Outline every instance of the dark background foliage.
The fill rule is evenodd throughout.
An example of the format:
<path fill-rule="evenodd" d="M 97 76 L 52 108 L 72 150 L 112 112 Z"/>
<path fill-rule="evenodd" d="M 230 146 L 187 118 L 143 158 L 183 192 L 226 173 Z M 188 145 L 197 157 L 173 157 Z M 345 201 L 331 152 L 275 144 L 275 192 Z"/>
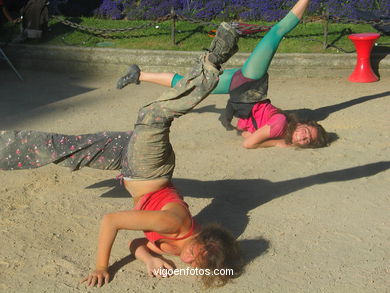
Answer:
<path fill-rule="evenodd" d="M 81 16 L 93 16 L 98 8 L 101 4 L 102 0 L 51 0 L 49 6 L 51 13 L 60 13 L 66 16 L 76 17 Z"/>
<path fill-rule="evenodd" d="M 167 15 L 173 7 L 177 13 L 185 15 L 194 18 L 211 20 L 212 19 L 256 20 L 275 21 L 281 19 L 294 4 L 296 0 L 272 0 L 267 1 L 249 0 L 149 0 L 51 0 L 51 11 L 54 13 L 59 13 L 69 16 L 89 16 L 94 15 L 98 17 L 117 19 L 127 18 L 128 19 L 155 19 Z M 370 17 L 389 16 L 390 12 L 390 0 L 312 0 L 307 13 L 314 15 L 320 15 L 325 8 L 329 10 L 330 15 L 350 18 L 355 19 L 361 19 L 364 13 L 369 13 Z"/>

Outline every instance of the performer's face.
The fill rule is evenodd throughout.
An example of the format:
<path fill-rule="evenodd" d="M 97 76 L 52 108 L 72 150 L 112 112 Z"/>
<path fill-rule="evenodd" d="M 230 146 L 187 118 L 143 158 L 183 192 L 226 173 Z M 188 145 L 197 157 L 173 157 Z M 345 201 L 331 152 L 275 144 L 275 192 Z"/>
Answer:
<path fill-rule="evenodd" d="M 198 243 L 197 243 L 193 240 L 184 245 L 182 252 L 180 254 L 180 259 L 184 262 L 192 266 L 193 267 L 197 267 L 196 260 L 199 254 L 202 250 L 202 245 Z"/>
<path fill-rule="evenodd" d="M 292 135 L 292 144 L 296 146 L 304 146 L 309 144 L 317 139 L 317 129 L 313 126 L 305 124 L 298 124 Z"/>

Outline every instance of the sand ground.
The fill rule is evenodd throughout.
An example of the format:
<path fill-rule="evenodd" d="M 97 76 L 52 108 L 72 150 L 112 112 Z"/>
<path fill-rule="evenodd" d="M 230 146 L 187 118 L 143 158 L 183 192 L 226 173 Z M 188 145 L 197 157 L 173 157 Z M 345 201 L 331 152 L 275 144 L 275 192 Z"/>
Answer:
<path fill-rule="evenodd" d="M 330 147 L 316 150 L 281 149 L 277 148 L 248 150 L 241 147 L 241 139 L 233 132 L 226 132 L 216 119 L 226 103 L 227 95 L 212 95 L 192 112 L 174 123 L 171 136 L 178 160 L 173 180 L 200 222 L 217 221 L 231 229 L 240 241 L 245 254 L 246 272 L 233 283 L 213 291 L 220 292 L 390 292 L 390 138 L 390 76 L 383 76 L 381 81 L 369 84 L 350 84 L 346 79 L 292 78 L 288 79 L 271 76 L 269 96 L 274 104 L 283 109 L 297 110 L 320 121 L 325 128 L 339 137 Z M 50 164 L 40 169 L 25 171 L 0 171 L 0 231 L 0 292 L 98 292 L 78 283 L 93 267 L 100 219 L 104 213 L 132 208 L 132 201 L 115 179 L 118 172 L 86 169 L 76 172 Z M 0 69 L 0 129 L 31 129 L 72 134 L 90 133 L 105 130 L 125 131 L 132 128 L 138 107 L 157 97 L 163 88 L 156 85 L 129 86 L 121 91 L 115 89 L 116 76 L 92 78 L 81 74 L 69 74 L 22 71 L 26 81 L 20 82 L 7 67 Z M 199 292 L 203 290 L 192 276 L 178 276 L 168 279 L 148 278 L 142 263 L 131 258 L 127 246 L 128 239 L 141 236 L 141 232 L 125 232 L 121 231 L 113 248 L 111 260 L 115 272 L 112 282 L 98 291 L 105 292 Z M 186 268 L 176 260 L 178 268 Z"/>

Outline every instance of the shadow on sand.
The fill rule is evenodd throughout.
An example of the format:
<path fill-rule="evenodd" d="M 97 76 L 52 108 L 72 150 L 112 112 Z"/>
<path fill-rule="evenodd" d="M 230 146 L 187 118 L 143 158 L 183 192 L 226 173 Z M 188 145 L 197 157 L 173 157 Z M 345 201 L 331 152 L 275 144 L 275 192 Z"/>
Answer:
<path fill-rule="evenodd" d="M 373 176 L 390 168 L 390 161 L 381 161 L 379 162 L 334 171 L 319 173 L 319 174 L 282 181 L 274 182 L 268 180 L 258 179 L 253 179 L 206 181 L 202 181 L 190 179 L 174 179 L 173 182 L 180 194 L 184 194 L 186 197 L 203 198 L 212 198 L 211 203 L 202 209 L 195 217 L 198 222 L 202 224 L 213 222 L 220 223 L 231 231 L 237 239 L 245 230 L 249 222 L 249 212 L 254 209 L 272 200 L 280 197 L 314 185 L 334 182 L 347 181 L 366 177 Z M 260 238 L 258 239 L 242 240 L 241 243 L 246 253 L 246 262 L 249 262 L 266 251 L 269 246 L 268 240 Z M 114 179 L 101 181 L 86 188 L 90 188 L 112 187 L 113 188 L 100 196 L 104 197 L 116 198 L 129 196 L 122 186 Z"/>

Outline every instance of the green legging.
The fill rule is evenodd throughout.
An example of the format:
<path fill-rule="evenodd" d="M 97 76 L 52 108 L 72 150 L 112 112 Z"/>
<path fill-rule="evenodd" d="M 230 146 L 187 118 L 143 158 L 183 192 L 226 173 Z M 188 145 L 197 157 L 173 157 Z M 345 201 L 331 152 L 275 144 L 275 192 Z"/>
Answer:
<path fill-rule="evenodd" d="M 290 11 L 281 21 L 274 25 L 271 29 L 262 39 L 257 45 L 242 67 L 243 68 L 226 69 L 220 77 L 218 85 L 212 92 L 212 94 L 228 94 L 232 78 L 235 72 L 241 69 L 244 77 L 259 80 L 267 71 L 273 57 L 283 37 L 294 28 L 299 22 L 299 20 L 295 14 Z M 176 73 L 171 82 L 171 87 L 173 87 L 184 77 Z"/>

